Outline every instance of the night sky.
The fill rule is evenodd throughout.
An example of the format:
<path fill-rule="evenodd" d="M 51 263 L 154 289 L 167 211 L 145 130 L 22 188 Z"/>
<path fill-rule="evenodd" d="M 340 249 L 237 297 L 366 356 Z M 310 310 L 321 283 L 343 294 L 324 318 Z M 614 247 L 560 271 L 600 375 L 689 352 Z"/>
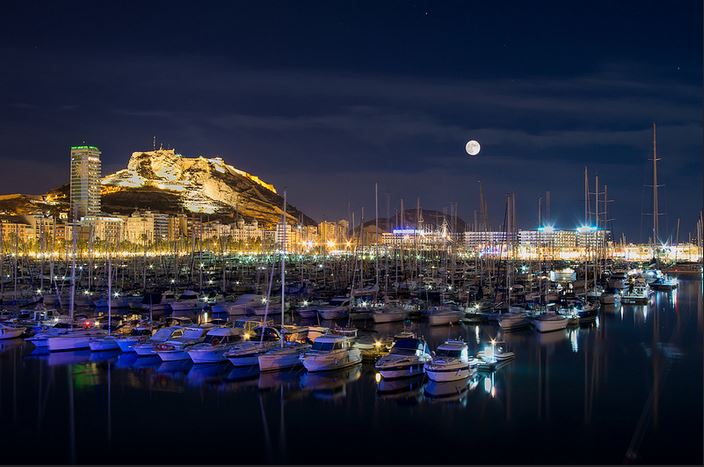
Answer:
<path fill-rule="evenodd" d="M 125 166 L 132 151 L 151 149 L 153 138 L 185 155 L 221 155 L 226 161 L 288 191 L 289 201 L 315 219 L 347 217 L 348 203 L 368 219 L 374 215 L 374 182 L 379 182 L 380 214 L 386 214 L 386 193 L 390 194 L 392 215 L 402 197 L 413 208 L 419 195 L 424 208 L 442 210 L 457 202 L 460 216 L 470 222 L 478 205 L 478 178 L 484 182 L 491 220 L 497 226 L 503 219 L 505 193 L 516 191 L 519 225 L 531 229 L 537 224 L 537 200 L 547 189 L 552 192 L 552 213 L 558 227 L 573 228 L 583 219 L 583 165 L 608 186 L 614 231 L 634 241 L 647 240 L 651 197 L 649 193 L 651 122 L 657 122 L 661 183 L 662 237 L 674 232 L 677 217 L 681 218 L 681 239 L 694 230 L 702 195 L 702 1 L 509 2 L 313 1 L 233 2 L 4 2 L 0 22 L 0 96 L 0 192 L 40 193 L 68 181 L 69 147 L 84 141 L 102 148 L 104 175 Z M 481 155 L 471 158 L 463 151 L 467 139 L 480 140 Z"/>

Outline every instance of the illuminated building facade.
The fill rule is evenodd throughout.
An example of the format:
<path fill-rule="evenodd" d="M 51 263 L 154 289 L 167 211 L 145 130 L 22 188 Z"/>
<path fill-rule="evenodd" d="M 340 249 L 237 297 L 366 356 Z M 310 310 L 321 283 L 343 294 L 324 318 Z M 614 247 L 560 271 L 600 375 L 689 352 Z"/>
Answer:
<path fill-rule="evenodd" d="M 72 146 L 71 151 L 70 178 L 70 218 L 75 221 L 87 216 L 97 216 L 100 212 L 100 185 L 101 169 L 100 150 L 94 146 Z"/>

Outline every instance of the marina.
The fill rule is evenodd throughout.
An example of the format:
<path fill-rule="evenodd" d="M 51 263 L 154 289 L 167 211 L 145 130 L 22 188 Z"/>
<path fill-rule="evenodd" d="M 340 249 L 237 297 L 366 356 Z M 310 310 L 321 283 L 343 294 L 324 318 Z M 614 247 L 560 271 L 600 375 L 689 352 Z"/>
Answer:
<path fill-rule="evenodd" d="M 459 305 L 445 284 L 439 304 L 412 295 L 397 300 L 390 310 L 403 310 L 404 321 L 374 319 L 374 314 L 352 321 L 349 312 L 334 321 L 295 312 L 300 307 L 310 310 L 331 307 L 312 296 L 283 295 L 283 308 L 270 288 L 242 314 L 213 313 L 221 301 L 195 301 L 193 307 L 164 308 L 159 319 L 148 306 L 108 310 L 93 306 L 75 307 L 74 330 L 58 327 L 46 346 L 39 343 L 36 336 L 53 332 L 45 321 L 32 323 L 28 313 L 5 306 L 3 329 L 23 329 L 22 337 L 0 339 L 2 439 L 20 448 L 15 462 L 99 462 L 106 452 L 114 462 L 129 462 L 135 454 L 147 462 L 197 462 L 191 453 L 158 448 L 183 435 L 184 425 L 199 425 L 199 436 L 230 436 L 246 438 L 250 448 L 237 453 L 240 462 L 259 462 L 264 451 L 268 462 L 302 462 L 309 457 L 310 439 L 316 439 L 317 456 L 336 456 L 338 436 L 354 436 L 356 443 L 372 445 L 390 437 L 400 444 L 407 437 L 407 423 L 434 426 L 423 434 L 423 443 L 402 453 L 379 450 L 353 452 L 350 461 L 364 463 L 372 453 L 376 462 L 450 462 L 455 457 L 423 449 L 423 445 L 469 438 L 483 447 L 472 455 L 477 462 L 521 463 L 534 443 L 564 434 L 557 427 L 570 424 L 574 438 L 603 447 L 584 458 L 595 463 L 676 461 L 698 455 L 701 436 L 701 348 L 704 317 L 701 274 L 666 275 L 676 288 L 654 291 L 648 285 L 664 275 L 624 264 L 627 272 L 616 294 L 629 291 L 629 284 L 649 289 L 645 304 L 601 304 L 597 295 L 583 302 L 563 291 L 545 308 L 546 294 L 537 294 L 535 302 L 514 296 L 509 311 L 468 302 Z M 531 462 L 559 463 L 569 461 L 574 445 L 568 441 L 550 449 L 530 452 Z M 438 307 L 459 315 L 462 319 L 432 322 Z M 353 410 L 357 417 L 330 430 L 325 421 L 345 416 Z M 208 457 L 214 462 L 228 462 L 230 452 L 218 450 L 215 444 Z M 502 450 L 505 435 L 523 449 Z M 69 322 L 60 308 L 49 324 Z M 273 304 L 261 316 L 256 307 L 265 301 Z M 39 452 L 30 449 L 37 441 L 47 448 Z M 157 426 L 135 422 L 140 419 L 158 421 Z M 107 323 L 119 323 L 108 336 Z M 246 301 L 258 292 L 243 292 Z M 608 286 L 608 273 L 600 279 Z M 504 436 L 492 436 L 499 429 Z"/>

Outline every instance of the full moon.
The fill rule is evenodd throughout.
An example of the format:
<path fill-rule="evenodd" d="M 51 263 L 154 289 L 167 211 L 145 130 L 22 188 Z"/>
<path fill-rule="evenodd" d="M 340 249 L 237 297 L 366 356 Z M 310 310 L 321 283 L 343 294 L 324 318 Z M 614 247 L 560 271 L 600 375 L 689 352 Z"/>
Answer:
<path fill-rule="evenodd" d="M 467 154 L 473 156 L 477 155 L 480 151 L 480 144 L 475 140 L 470 140 L 466 145 L 466 150 Z"/>

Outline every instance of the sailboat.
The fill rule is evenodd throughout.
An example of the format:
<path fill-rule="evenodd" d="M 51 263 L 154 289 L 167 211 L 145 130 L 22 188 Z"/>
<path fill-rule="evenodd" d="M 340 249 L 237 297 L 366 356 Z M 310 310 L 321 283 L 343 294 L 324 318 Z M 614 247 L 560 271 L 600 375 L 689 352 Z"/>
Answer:
<path fill-rule="evenodd" d="M 261 371 L 279 370 L 293 367 L 301 364 L 300 355 L 311 347 L 309 344 L 294 341 L 286 342 L 284 337 L 285 301 L 285 267 L 286 245 L 286 230 L 284 227 L 283 234 L 281 264 L 281 324 L 280 343 L 279 347 L 273 348 L 258 356 L 258 364 Z M 284 190 L 284 205 L 282 215 L 282 225 L 286 226 L 286 193 Z"/>
<path fill-rule="evenodd" d="M 72 327 L 73 325 L 75 300 L 76 280 L 76 265 L 77 243 L 77 228 L 78 226 L 75 220 L 78 214 L 74 213 L 74 221 L 72 231 L 73 244 L 72 249 L 71 282 L 71 288 L 69 306 L 69 317 L 71 325 L 71 330 L 67 333 L 47 338 L 47 347 L 50 352 L 57 351 L 84 349 L 89 348 L 91 339 L 97 337 L 101 337 L 106 334 L 101 330 L 82 330 L 74 331 Z"/>
<path fill-rule="evenodd" d="M 92 351 L 120 350 L 116 337 L 112 335 L 112 318 L 111 314 L 112 306 L 112 266 L 111 257 L 108 253 L 107 270 L 107 278 L 108 282 L 107 297 L 108 325 L 108 335 L 104 337 L 100 337 L 92 338 L 89 342 L 89 346 Z"/>

